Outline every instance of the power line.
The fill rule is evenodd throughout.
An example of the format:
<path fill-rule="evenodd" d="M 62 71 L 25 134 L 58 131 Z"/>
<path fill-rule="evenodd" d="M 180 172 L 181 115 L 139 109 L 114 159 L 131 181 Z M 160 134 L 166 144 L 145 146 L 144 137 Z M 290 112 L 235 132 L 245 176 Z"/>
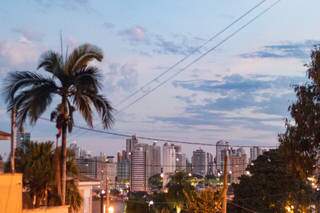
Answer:
<path fill-rule="evenodd" d="M 165 80 L 152 89 L 148 91 L 143 95 L 136 99 L 132 102 L 128 104 L 124 107 L 119 110 L 118 113 L 122 112 L 126 110 L 130 107 L 138 102 L 148 95 L 156 90 L 176 76 L 184 71 L 195 63 L 202 59 L 204 57 L 211 52 L 222 45 L 223 44 L 249 25 L 257 19 L 266 13 L 280 2 L 282 0 L 279 0 L 273 3 L 273 4 L 248 21 L 247 23 L 243 25 L 232 33 L 230 34 L 224 39 L 216 45 L 205 52 L 184 67 L 179 70 L 179 71 L 175 73 Z"/>
<path fill-rule="evenodd" d="M 172 65 L 163 72 L 161 73 L 138 89 L 133 92 L 125 98 L 120 101 L 117 105 L 120 105 L 126 102 L 132 97 L 134 96 L 141 91 L 154 82 L 159 80 L 159 78 L 160 78 L 169 72 L 177 66 L 186 60 L 191 56 L 196 53 L 205 46 L 212 41 L 222 34 L 249 14 L 257 8 L 267 1 L 268 0 L 263 0 L 257 4 L 253 7 L 251 8 L 235 20 L 220 31 L 215 34 L 203 43 L 197 47 L 193 49 L 190 53 L 186 55 L 178 61 Z"/>
<path fill-rule="evenodd" d="M 248 148 L 256 146 L 257 145 L 220 145 L 208 143 L 202 143 L 187 141 L 179 140 L 175 140 L 160 138 L 154 137 L 140 136 L 136 136 L 137 139 L 145 140 L 155 142 L 164 142 L 171 143 L 184 144 L 193 145 L 210 146 L 215 147 L 220 146 L 229 147 Z M 95 129 L 87 127 L 76 125 L 74 125 L 74 128 L 76 128 L 84 130 L 93 132 L 98 133 L 116 136 L 119 137 L 130 138 L 135 134 L 126 134 L 114 132 L 103 130 Z M 258 145 L 259 147 L 266 148 L 275 148 L 278 146 L 272 145 Z M 51 119 L 41 117 L 40 119 L 43 120 L 50 122 L 53 122 L 49 120 Z"/>
<path fill-rule="evenodd" d="M 167 69 L 151 80 L 138 89 L 134 91 L 129 95 L 125 98 L 123 99 L 117 104 L 115 105 L 119 106 L 131 99 L 134 96 L 154 82 L 158 81 L 160 78 L 172 70 L 191 56 L 207 45 L 209 43 L 225 32 L 230 28 L 248 15 L 268 0 L 262 0 L 262 1 L 255 5 L 224 28 L 220 31 L 215 34 L 199 46 L 195 48 L 188 54 L 172 65 Z M 121 112 L 121 110 L 117 112 L 117 114 Z M 85 133 L 87 132 L 83 132 L 82 134 L 87 134 Z M 73 138 L 77 136 L 75 135 L 74 134 Z M 80 132 L 77 135 L 81 134 Z"/>

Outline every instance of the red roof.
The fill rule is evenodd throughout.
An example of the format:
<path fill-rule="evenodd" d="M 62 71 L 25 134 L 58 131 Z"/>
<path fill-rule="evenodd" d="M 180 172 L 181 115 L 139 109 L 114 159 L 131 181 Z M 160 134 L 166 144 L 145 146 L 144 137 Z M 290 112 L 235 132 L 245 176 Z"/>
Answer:
<path fill-rule="evenodd" d="M 0 131 L 0 140 L 10 140 L 10 138 L 11 134 L 6 132 Z"/>

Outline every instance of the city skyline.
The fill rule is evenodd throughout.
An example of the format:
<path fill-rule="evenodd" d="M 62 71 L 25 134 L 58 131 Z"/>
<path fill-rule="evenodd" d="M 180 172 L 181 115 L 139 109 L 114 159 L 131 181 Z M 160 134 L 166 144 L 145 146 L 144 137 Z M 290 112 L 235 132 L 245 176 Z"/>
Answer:
<path fill-rule="evenodd" d="M 233 144 L 262 145 L 273 145 L 277 143 L 277 134 L 284 130 L 284 118 L 288 116 L 286 112 L 288 106 L 293 100 L 291 85 L 305 80 L 305 64 L 312 46 L 319 43 L 319 30 L 303 23 L 307 21 L 313 24 L 317 6 L 310 7 L 311 4 L 320 5 L 314 0 L 307 5 L 300 1 L 294 0 L 287 4 L 282 2 L 231 40 L 157 91 L 124 112 L 117 115 L 113 131 L 164 138 L 190 140 L 196 142 L 214 143 L 219 140 L 226 140 Z M 1 81 L 8 72 L 14 70 L 35 70 L 41 53 L 49 49 L 60 51 L 60 31 L 62 35 L 64 47 L 72 48 L 84 42 L 89 42 L 100 46 L 105 53 L 106 59 L 101 66 L 104 73 L 104 92 L 115 106 L 129 94 L 173 64 L 195 47 L 230 23 L 258 2 L 246 0 L 239 6 L 234 0 L 214 3 L 209 1 L 198 3 L 188 1 L 183 4 L 176 2 L 166 1 L 159 5 L 151 5 L 147 2 L 126 4 L 119 2 L 98 5 L 98 1 L 73 1 L 63 2 L 34 1 L 22 2 L 17 5 L 10 1 L 4 1 L 4 6 L 0 11 L 0 22 L 3 28 L 0 38 L 0 63 Z M 74 140 L 96 154 L 103 150 L 110 150 L 114 155 L 123 145 L 123 138 L 110 137 L 103 134 L 89 134 L 75 129 L 70 138 L 70 143 Z M 53 124 L 40 120 L 34 127 L 26 126 L 26 131 L 31 132 L 35 141 L 54 140 L 56 132 Z M 3 98 L 0 98 L 0 114 L 3 118 L 0 122 L 0 130 L 9 131 L 9 117 L 6 111 Z M 302 21 L 296 11 L 310 11 L 310 15 Z M 91 28 L 87 31 L 74 24 L 79 19 Z M 0 143 L 0 151 L 9 150 L 9 143 Z M 56 14 L 67 18 L 71 7 L 73 18 L 65 19 L 57 18 Z M 190 154 L 195 147 L 185 145 L 186 153 Z M 121 17 L 115 13 L 122 10 L 133 12 L 124 13 Z M 77 116 L 77 124 L 85 125 Z M 296 31 L 297 26 L 303 27 L 302 31 Z M 28 10 L 32 15 L 24 17 Z M 184 11 L 195 11 L 192 15 Z M 48 117 L 50 109 L 43 116 Z M 283 16 L 283 9 L 288 12 Z M 161 12 L 166 10 L 166 16 Z M 214 42 L 207 47 L 214 46 Z"/>

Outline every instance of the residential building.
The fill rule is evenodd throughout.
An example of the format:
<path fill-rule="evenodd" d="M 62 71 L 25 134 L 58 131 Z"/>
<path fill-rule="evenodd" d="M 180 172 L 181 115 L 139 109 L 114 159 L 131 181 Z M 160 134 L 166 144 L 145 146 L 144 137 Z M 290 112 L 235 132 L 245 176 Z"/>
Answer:
<path fill-rule="evenodd" d="M 219 171 L 223 171 L 224 159 L 225 154 L 227 154 L 228 153 L 224 150 L 228 150 L 229 148 L 229 142 L 221 140 L 216 143 L 216 170 Z"/>
<path fill-rule="evenodd" d="M 215 174 L 214 158 L 212 154 L 208 152 L 207 153 L 207 164 L 208 166 L 207 171 L 207 175 L 210 175 L 211 176 Z"/>
<path fill-rule="evenodd" d="M 262 150 L 261 148 L 257 146 L 252 146 L 254 147 L 250 147 L 250 162 L 251 162 L 257 159 L 258 157 L 259 156 L 263 154 Z"/>
<path fill-rule="evenodd" d="M 228 170 L 230 174 L 230 181 L 233 183 L 237 183 L 239 182 L 239 178 L 240 176 L 245 174 L 245 172 L 247 165 L 247 156 L 243 148 L 238 148 L 240 149 L 234 150 L 232 149 L 228 158 L 228 163 L 230 166 L 229 170 Z"/>
<path fill-rule="evenodd" d="M 193 150 L 192 160 L 192 164 L 193 174 L 195 174 L 200 175 L 204 177 L 207 173 L 208 166 L 207 161 L 207 159 L 206 152 L 200 148 L 194 151 Z"/>
<path fill-rule="evenodd" d="M 131 138 L 127 139 L 126 140 L 126 152 L 128 156 L 129 160 L 130 159 L 130 155 L 131 155 L 135 147 L 135 145 L 139 144 L 138 143 L 138 141 L 136 137 L 136 136 L 133 135 Z"/>
<path fill-rule="evenodd" d="M 117 156 L 117 183 L 121 184 L 122 185 L 129 181 L 130 177 L 130 162 L 128 157 L 126 151 L 123 150 L 122 153 L 118 153 Z"/>
<path fill-rule="evenodd" d="M 176 160 L 176 171 L 186 171 L 186 154 L 181 152 L 183 151 L 182 150 L 180 145 L 175 145 L 174 148 L 175 146 Z"/>
<path fill-rule="evenodd" d="M 165 143 L 163 146 L 163 173 L 166 174 L 171 174 L 175 172 L 176 170 L 176 155 L 175 146 L 176 145 L 172 144 Z"/>
<path fill-rule="evenodd" d="M 146 161 L 145 144 L 136 144 L 134 148 L 131 153 L 131 174 L 130 181 L 131 191 L 135 192 L 136 191 L 146 191 L 147 189 L 146 170 Z"/>
<path fill-rule="evenodd" d="M 148 181 L 150 177 L 161 173 L 161 147 L 156 145 L 156 143 L 153 143 L 153 145 L 147 145 L 145 146 L 146 158 L 146 177 L 147 181 Z"/>

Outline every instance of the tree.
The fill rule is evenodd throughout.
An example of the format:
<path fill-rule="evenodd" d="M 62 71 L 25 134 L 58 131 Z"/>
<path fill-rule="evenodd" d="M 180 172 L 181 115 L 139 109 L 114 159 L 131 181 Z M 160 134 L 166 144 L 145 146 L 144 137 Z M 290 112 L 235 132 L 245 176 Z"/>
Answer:
<path fill-rule="evenodd" d="M 298 210 L 303 210 L 311 204 L 312 198 L 312 188 L 304 181 L 300 179 L 288 170 L 285 159 L 282 156 L 279 150 L 270 150 L 259 157 L 247 169 L 250 173 L 250 176 L 246 175 L 241 176 L 239 184 L 233 184 L 234 192 L 234 203 L 240 206 L 259 212 L 271 213 L 274 212 L 285 212 L 285 206 L 289 203 L 299 212 Z M 237 208 L 235 212 L 247 212 L 240 208 Z"/>
<path fill-rule="evenodd" d="M 221 212 L 221 195 L 219 191 L 213 189 L 213 188 L 209 187 L 199 192 L 195 192 L 190 195 L 191 194 L 186 194 L 187 202 L 187 208 L 184 212 L 201 213 L 205 212 L 208 213 L 217 213 Z"/>
<path fill-rule="evenodd" d="M 160 191 L 162 189 L 163 183 L 163 178 L 159 175 L 161 174 L 157 174 L 152 176 L 148 179 L 148 184 L 152 191 Z"/>
<path fill-rule="evenodd" d="M 177 172 L 171 176 L 169 181 L 166 187 L 168 188 L 168 192 L 167 196 L 173 208 L 177 209 L 177 212 L 182 209 L 185 208 L 186 201 L 187 199 L 186 195 L 190 195 L 194 190 L 194 188 L 191 184 L 191 178 L 184 172 Z"/>
<path fill-rule="evenodd" d="M 23 173 L 23 186 L 27 193 L 27 194 L 31 201 L 31 207 L 38 207 L 41 205 L 45 205 L 50 206 L 59 204 L 59 199 L 55 182 L 56 177 L 54 172 L 55 164 L 58 163 L 54 160 L 55 152 L 53 148 L 53 142 L 45 142 L 41 143 L 33 142 L 24 142 L 21 147 L 17 147 L 16 160 L 16 171 Z M 80 208 L 82 201 L 76 182 L 76 178 L 78 175 L 78 169 L 75 160 L 75 155 L 71 150 L 67 150 L 67 166 L 69 179 L 67 183 L 66 203 L 71 206 L 72 211 Z M 57 149 L 59 153 L 62 150 Z"/>
<path fill-rule="evenodd" d="M 318 156 L 318 151 L 320 147 L 320 72 L 320 47 L 315 47 L 311 54 L 311 62 L 305 66 L 308 68 L 307 73 L 308 79 L 304 85 L 297 85 L 293 88 L 296 94 L 296 101 L 288 108 L 292 119 L 286 121 L 286 129 L 285 133 L 279 135 L 280 149 L 283 155 L 286 159 L 288 163 L 288 168 L 301 178 L 305 180 L 314 173 L 316 161 Z"/>
<path fill-rule="evenodd" d="M 111 114 L 113 109 L 108 100 L 98 92 L 102 89 L 100 72 L 97 67 L 90 65 L 91 60 L 101 61 L 103 58 L 103 54 L 101 50 L 95 46 L 88 44 L 84 44 L 76 48 L 66 57 L 53 51 L 48 51 L 42 55 L 38 68 L 46 71 L 46 75 L 28 71 L 15 72 L 9 73 L 6 82 L 5 90 L 7 107 L 10 112 L 15 106 L 18 127 L 23 125 L 28 117 L 31 124 L 34 125 L 40 117 L 47 109 L 55 96 L 60 96 L 60 102 L 51 114 L 51 120 L 55 121 L 58 132 L 58 136 L 62 136 L 62 142 L 61 163 L 60 167 L 61 175 L 61 190 L 58 189 L 61 199 L 61 204 L 65 205 L 66 181 L 67 173 L 66 168 L 67 146 L 67 133 L 72 131 L 74 123 L 73 115 L 75 110 L 78 110 L 89 126 L 93 128 L 93 114 L 92 107 L 96 109 L 101 118 L 102 122 L 104 128 L 109 128 L 112 123 L 113 119 Z"/>

